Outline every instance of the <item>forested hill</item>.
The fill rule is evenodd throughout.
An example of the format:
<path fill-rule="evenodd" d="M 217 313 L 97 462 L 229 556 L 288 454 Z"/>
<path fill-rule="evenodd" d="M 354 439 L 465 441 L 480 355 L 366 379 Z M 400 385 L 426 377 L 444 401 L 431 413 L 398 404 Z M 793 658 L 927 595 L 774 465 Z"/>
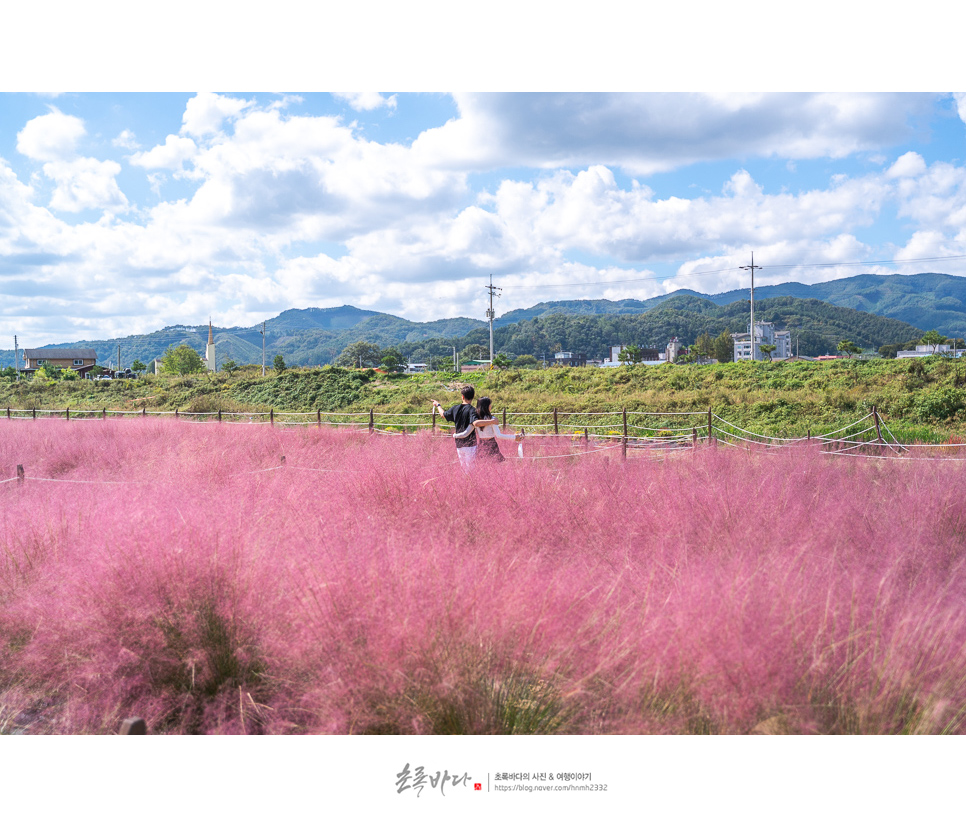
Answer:
<path fill-rule="evenodd" d="M 966 278 L 936 273 L 914 275 L 860 275 L 814 285 L 791 283 L 756 287 L 756 308 L 801 339 L 801 353 L 811 355 L 830 352 L 842 337 L 873 347 L 909 341 L 930 328 L 950 337 L 966 334 Z M 747 330 L 747 288 L 710 296 L 686 290 L 648 300 L 585 300 L 546 302 L 504 314 L 495 320 L 496 349 L 536 355 L 563 347 L 603 356 L 611 343 L 663 344 L 673 335 L 690 344 L 701 332 L 743 331 Z M 266 322 L 265 350 L 269 360 L 279 353 L 292 365 L 330 364 L 347 345 L 357 341 L 375 342 L 382 347 L 397 345 L 415 361 L 428 350 L 435 356 L 448 352 L 441 345 L 489 344 L 484 321 L 464 317 L 419 323 L 375 311 L 346 307 L 289 309 Z M 52 345 L 22 345 L 26 347 L 94 347 L 101 363 L 115 362 L 120 345 L 122 366 L 130 366 L 136 358 L 148 363 L 170 347 L 186 343 L 203 354 L 208 334 L 207 324 L 189 326 L 175 325 L 150 334 Z M 214 323 L 219 362 L 229 357 L 240 364 L 262 362 L 261 327 L 222 327 Z M 13 350 L 0 351 L 0 365 L 13 364 Z M 836 305 L 837 312 L 809 306 L 806 301 Z M 867 319 L 849 313 L 875 314 Z"/>
<path fill-rule="evenodd" d="M 707 299 L 681 294 L 665 301 L 645 313 L 618 315 L 580 315 L 553 313 L 507 325 L 494 331 L 495 349 L 513 355 L 551 356 L 557 350 L 584 352 L 591 358 L 606 358 L 612 345 L 627 344 L 651 345 L 663 348 L 673 336 L 685 344 L 692 344 L 702 332 L 714 337 L 723 332 L 748 332 L 749 304 L 745 300 L 721 306 Z M 916 340 L 924 331 L 904 322 L 829 304 L 818 300 L 784 297 L 756 301 L 756 320 L 772 321 L 778 329 L 788 329 L 803 355 L 820 355 L 834 352 L 839 341 L 849 339 L 864 347 L 876 349 L 881 345 Z M 400 351 L 414 362 L 448 354 L 438 339 L 399 344 Z M 488 345 L 488 331 L 481 327 L 455 342 L 460 349 L 470 345 Z"/>
<path fill-rule="evenodd" d="M 396 316 L 345 306 L 336 308 L 288 309 L 265 323 L 265 350 L 269 365 L 276 354 L 282 354 L 288 363 L 294 365 L 315 365 L 331 363 L 347 345 L 360 340 L 372 341 L 384 346 L 435 337 L 451 343 L 453 339 L 483 325 L 483 321 L 466 318 L 445 319 L 431 322 L 412 322 Z M 128 336 L 120 338 L 45 345 L 22 345 L 29 347 L 94 348 L 101 364 L 116 363 L 120 346 L 121 367 L 129 367 L 137 359 L 147 363 L 163 354 L 170 347 L 186 343 L 204 356 L 208 335 L 208 324 L 191 326 L 174 325 L 149 334 Z M 214 333 L 218 363 L 230 358 L 239 364 L 262 363 L 262 326 L 223 328 L 215 322 Z M 0 351 L 0 365 L 13 365 L 13 350 Z"/>
<path fill-rule="evenodd" d="M 901 320 L 923 330 L 935 329 L 950 337 L 963 335 L 966 330 L 966 277 L 937 273 L 924 273 L 913 275 L 877 275 L 865 274 L 809 285 L 796 282 L 756 286 L 755 301 L 783 297 L 819 300 L 873 314 Z M 705 299 L 722 306 L 748 299 L 750 290 L 743 288 L 717 294 L 709 295 L 686 289 L 642 301 L 633 299 L 610 301 L 605 299 L 550 302 L 541 303 L 530 308 L 514 310 L 498 318 L 495 326 L 517 322 L 539 316 L 558 314 L 574 314 L 578 315 L 643 313 L 675 298 L 686 296 Z"/>

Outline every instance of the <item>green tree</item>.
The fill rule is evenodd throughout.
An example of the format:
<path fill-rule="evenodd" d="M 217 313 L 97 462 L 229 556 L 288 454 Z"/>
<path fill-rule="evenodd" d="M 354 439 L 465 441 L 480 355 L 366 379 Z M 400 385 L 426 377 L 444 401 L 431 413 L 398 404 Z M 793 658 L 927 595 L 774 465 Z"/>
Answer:
<path fill-rule="evenodd" d="M 395 348 L 389 348 L 383 352 L 380 361 L 380 367 L 391 373 L 400 373 L 406 368 L 407 362 L 400 352 Z"/>
<path fill-rule="evenodd" d="M 643 352 L 637 345 L 630 345 L 623 347 L 618 356 L 618 359 L 621 363 L 634 365 L 642 361 Z"/>
<path fill-rule="evenodd" d="M 228 357 L 221 365 L 221 369 L 226 373 L 230 379 L 234 372 L 238 370 L 238 366 L 236 362 L 232 359 Z"/>
<path fill-rule="evenodd" d="M 489 358 L 489 347 L 481 344 L 472 343 L 464 346 L 460 351 L 461 356 L 466 360 L 483 360 Z"/>
<path fill-rule="evenodd" d="M 68 381 L 78 380 L 80 376 L 78 372 L 72 368 L 62 369 L 61 378 Z"/>
<path fill-rule="evenodd" d="M 183 344 L 176 347 L 169 347 L 161 357 L 161 373 L 185 376 L 203 371 L 205 367 L 201 358 L 197 352 L 188 345 Z"/>
<path fill-rule="evenodd" d="M 131 366 L 131 370 L 135 373 L 139 374 L 145 371 L 147 367 L 140 359 L 135 359 Z"/>
<path fill-rule="evenodd" d="M 375 343 L 363 341 L 358 341 L 346 347 L 336 359 L 334 364 L 346 367 L 377 367 L 381 361 L 383 352 L 381 348 Z"/>
<path fill-rule="evenodd" d="M 929 330 L 919 339 L 919 344 L 925 345 L 933 347 L 933 353 L 935 353 L 939 345 L 943 344 L 948 340 L 942 336 L 935 330 Z"/>
<path fill-rule="evenodd" d="M 759 351 L 767 357 L 768 361 L 772 361 L 771 360 L 772 353 L 776 350 L 776 345 L 768 344 L 759 344 L 758 347 Z"/>
<path fill-rule="evenodd" d="M 720 363 L 732 362 L 734 358 L 734 340 L 730 333 L 725 329 L 713 342 L 713 350 L 712 354 L 717 360 Z"/>
<path fill-rule="evenodd" d="M 56 366 L 47 364 L 43 364 L 33 375 L 37 379 L 52 381 L 58 380 L 62 378 L 62 369 Z"/>
<path fill-rule="evenodd" d="M 505 369 L 510 367 L 511 362 L 508 356 L 504 353 L 499 353 L 494 357 L 492 365 L 498 369 Z"/>
<path fill-rule="evenodd" d="M 539 367 L 539 362 L 533 355 L 525 354 L 516 357 L 512 362 L 512 368 L 534 368 Z"/>
<path fill-rule="evenodd" d="M 707 331 L 698 336 L 694 346 L 694 352 L 700 357 L 711 357 L 715 355 L 714 341 Z"/>
<path fill-rule="evenodd" d="M 276 372 L 280 374 L 284 372 L 287 367 L 283 357 L 281 354 L 277 354 L 274 358 L 273 363 L 273 367 Z"/>
<path fill-rule="evenodd" d="M 837 346 L 837 351 L 841 353 L 845 353 L 848 358 L 850 358 L 855 354 L 861 352 L 861 348 L 852 341 L 850 340 L 841 340 Z"/>

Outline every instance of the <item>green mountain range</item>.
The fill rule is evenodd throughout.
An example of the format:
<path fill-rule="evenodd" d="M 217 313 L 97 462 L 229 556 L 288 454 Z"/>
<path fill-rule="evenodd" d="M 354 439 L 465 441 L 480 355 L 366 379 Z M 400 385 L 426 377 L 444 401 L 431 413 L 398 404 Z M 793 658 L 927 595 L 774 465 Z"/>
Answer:
<path fill-rule="evenodd" d="M 690 294 L 676 294 L 641 314 L 580 314 L 551 312 L 526 320 L 520 320 L 494 330 L 494 347 L 497 352 L 551 359 L 554 352 L 562 350 L 586 353 L 588 358 L 608 358 L 611 346 L 631 344 L 656 347 L 663 350 L 673 336 L 685 345 L 693 344 L 703 332 L 714 338 L 722 332 L 747 332 L 749 324 L 749 302 L 743 299 L 724 306 Z M 908 342 L 919 338 L 924 331 L 906 323 L 813 299 L 782 298 L 756 300 L 756 321 L 772 321 L 776 328 L 790 330 L 793 350 L 803 355 L 813 356 L 834 353 L 839 342 L 847 338 L 866 348 L 877 349 L 882 345 Z M 413 362 L 449 356 L 449 352 L 438 338 L 398 345 L 400 351 Z M 469 345 L 482 345 L 488 350 L 488 329 L 477 328 L 455 343 L 462 350 Z M 469 358 L 475 351 L 470 347 Z"/>
<path fill-rule="evenodd" d="M 913 275 L 862 275 L 811 285 L 792 282 L 756 288 L 756 316 L 773 320 L 779 328 L 790 329 L 804 355 L 831 352 L 840 339 L 848 338 L 870 348 L 917 339 L 923 330 L 936 329 L 948 337 L 966 335 L 966 278 L 936 273 Z M 606 355 L 609 345 L 629 343 L 663 345 L 673 336 L 689 344 L 702 332 L 747 331 L 747 289 L 711 295 L 685 290 L 645 300 L 583 300 L 546 302 L 506 313 L 494 321 L 496 350 L 538 356 L 561 349 L 585 352 L 591 357 Z M 265 353 L 268 363 L 279 352 L 289 365 L 318 365 L 332 362 L 347 345 L 362 340 L 398 348 L 415 362 L 427 356 L 449 355 L 452 344 L 461 349 L 468 344 L 488 345 L 489 335 L 484 321 L 461 317 L 421 323 L 374 311 L 344 306 L 333 308 L 290 309 L 265 322 Z M 101 364 L 116 363 L 119 345 L 121 366 L 126 368 L 136 359 L 148 363 L 172 346 L 186 343 L 203 354 L 209 333 L 207 325 L 173 325 L 150 334 L 31 347 L 93 347 Z M 262 363 L 262 327 L 214 327 L 219 363 L 229 357 L 240 364 Z M 13 365 L 13 350 L 0 351 L 0 364 Z"/>
<path fill-rule="evenodd" d="M 966 277 L 937 273 L 924 273 L 913 275 L 876 275 L 866 274 L 810 285 L 794 282 L 755 287 L 755 301 L 783 297 L 818 300 L 864 312 L 900 320 L 923 330 L 935 329 L 949 337 L 962 336 L 966 330 Z M 717 294 L 704 294 L 685 288 L 674 293 L 655 297 L 643 301 L 630 299 L 618 301 L 592 300 L 546 302 L 530 308 L 512 311 L 497 319 L 495 325 L 499 325 L 557 313 L 582 315 L 644 313 L 672 298 L 690 296 L 706 299 L 723 306 L 749 298 L 749 289 L 739 289 Z"/>

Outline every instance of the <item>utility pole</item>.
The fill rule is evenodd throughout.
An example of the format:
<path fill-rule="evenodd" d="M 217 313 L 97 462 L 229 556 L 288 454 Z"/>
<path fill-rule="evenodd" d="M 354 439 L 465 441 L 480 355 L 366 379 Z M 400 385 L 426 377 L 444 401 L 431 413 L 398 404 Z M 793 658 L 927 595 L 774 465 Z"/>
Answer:
<path fill-rule="evenodd" d="M 490 367 L 492 368 L 494 357 L 493 321 L 495 316 L 493 304 L 494 294 L 496 292 L 496 297 L 500 297 L 500 292 L 495 291 L 502 291 L 502 288 L 493 286 L 492 277 L 490 273 L 490 282 L 487 288 L 489 292 L 490 300 L 489 309 L 485 312 L 489 322 L 489 342 L 490 352 L 489 357 Z"/>
<path fill-rule="evenodd" d="M 751 262 L 750 266 L 741 266 L 740 269 L 749 270 L 751 274 L 751 292 L 750 297 L 751 301 L 750 308 L 750 325 L 751 357 L 752 362 L 756 359 L 754 323 L 754 273 L 755 269 L 760 269 L 763 267 L 754 265 L 753 254 L 752 250 L 751 257 Z"/>
<path fill-rule="evenodd" d="M 457 352 L 455 346 L 446 346 L 444 345 L 440 347 L 450 347 L 453 351 L 453 372 L 458 374 L 459 370 L 457 367 Z"/>
<path fill-rule="evenodd" d="M 15 364 L 16 378 L 19 383 L 20 379 L 19 366 L 18 346 L 17 337 L 15 334 L 14 338 L 15 344 L 15 354 L 14 358 L 15 360 Z"/>
<path fill-rule="evenodd" d="M 266 324 L 263 320 L 263 326 L 261 331 L 263 338 L 262 363 L 262 376 L 264 377 L 266 372 L 265 363 L 265 326 Z"/>
<path fill-rule="evenodd" d="M 119 341 L 117 348 L 117 372 L 120 373 L 121 371 L 121 346 Z"/>

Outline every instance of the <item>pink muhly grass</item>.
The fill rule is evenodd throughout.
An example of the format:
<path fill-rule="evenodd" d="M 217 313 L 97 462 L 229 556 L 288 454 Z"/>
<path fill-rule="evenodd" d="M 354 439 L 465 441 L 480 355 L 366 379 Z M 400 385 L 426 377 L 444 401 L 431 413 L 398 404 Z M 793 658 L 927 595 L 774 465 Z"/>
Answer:
<path fill-rule="evenodd" d="M 829 458 L 809 448 L 773 455 L 721 448 L 621 463 L 618 451 L 480 466 L 469 477 L 460 472 L 451 440 L 427 435 L 392 437 L 326 430 L 141 420 L 0 422 L 0 481 L 24 464 L 26 482 L 0 484 L 0 721 L 28 732 L 113 732 L 124 717 L 142 715 L 153 732 L 264 733 L 747 732 L 765 722 L 786 732 L 962 732 L 966 708 L 966 582 L 962 561 L 966 524 L 966 474 L 960 464 Z M 544 451 L 564 456 L 572 447 L 562 440 Z"/>

